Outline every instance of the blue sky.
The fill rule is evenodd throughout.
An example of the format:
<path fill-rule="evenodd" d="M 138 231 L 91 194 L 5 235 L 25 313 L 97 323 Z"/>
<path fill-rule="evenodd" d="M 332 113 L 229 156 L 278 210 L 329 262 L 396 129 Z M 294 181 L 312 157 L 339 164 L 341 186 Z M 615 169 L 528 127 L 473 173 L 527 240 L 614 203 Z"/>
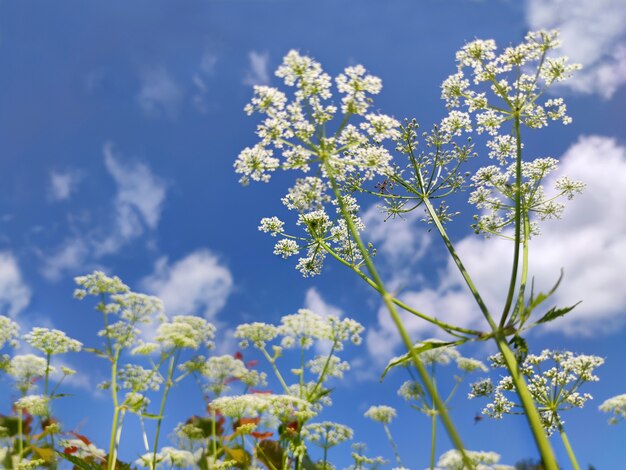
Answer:
<path fill-rule="evenodd" d="M 86 305 L 72 299 L 73 277 L 98 268 L 120 276 L 134 289 L 162 296 L 170 314 L 189 313 L 207 316 L 223 330 L 220 352 L 236 351 L 227 331 L 242 321 L 273 321 L 302 307 L 352 316 L 369 327 L 367 341 L 354 355 L 355 369 L 336 390 L 332 417 L 357 429 L 357 439 L 368 443 L 371 453 L 392 457 L 381 430 L 361 417 L 370 404 L 387 403 L 404 410 L 392 428 L 406 462 L 413 469 L 427 466 L 428 422 L 397 401 L 394 388 L 406 378 L 397 374 L 380 386 L 376 372 L 399 349 L 376 295 L 339 266 L 328 263 L 322 276 L 303 280 L 292 264 L 272 255 L 272 240 L 257 231 L 259 218 L 279 214 L 288 179 L 279 177 L 269 185 L 239 186 L 232 164 L 240 150 L 255 143 L 256 120 L 242 113 L 254 84 L 280 84 L 272 74 L 284 55 L 293 47 L 316 58 L 332 76 L 359 62 L 383 80 L 383 89 L 374 106 L 395 118 L 416 117 L 425 129 L 445 116 L 445 105 L 439 98 L 439 85 L 454 69 L 454 51 L 473 38 L 492 38 L 502 45 L 520 41 L 529 29 L 561 28 L 565 54 L 586 66 L 576 79 L 557 91 L 567 99 L 573 124 L 530 133 L 525 148 L 532 155 L 562 157 L 562 172 L 587 182 L 587 192 L 569 205 L 561 222 L 545 224 L 542 236 L 533 241 L 532 269 L 540 286 L 550 285 L 564 266 L 566 277 L 555 299 L 562 304 L 584 301 L 570 317 L 530 336 L 531 348 L 556 347 L 606 357 L 599 382 L 586 388 L 596 400 L 565 418 L 581 461 L 610 469 L 623 460 L 624 426 L 610 427 L 596 408 L 605 398 L 625 392 L 624 374 L 626 299 L 623 276 L 626 264 L 626 130 L 622 116 L 626 101 L 626 6 L 624 0 L 583 1 L 538 0 L 514 1 L 237 1 L 1 2 L 0 18 L 0 313 L 15 317 L 25 333 L 32 325 L 54 326 L 91 345 L 101 319 Z M 441 243 L 417 221 L 385 225 L 376 210 L 366 205 L 369 238 L 379 245 L 385 278 L 402 286 L 405 298 L 429 311 L 446 311 L 453 305 L 457 321 L 480 326 L 469 297 L 447 263 Z M 522 420 L 472 423 L 481 405 L 459 400 L 453 411 L 469 448 L 498 451 L 506 464 L 535 454 Z M 471 210 L 468 206 L 451 232 L 487 300 L 498 303 L 511 245 L 471 235 Z M 59 403 L 59 414 L 104 448 L 107 438 L 98 420 L 109 421 L 109 401 L 92 389 L 107 373 L 85 352 L 66 359 L 82 373 L 69 389 L 80 398 L 80 409 Z M 184 387 L 175 391 L 166 429 L 202 409 L 200 397 L 193 403 Z M 415 340 L 436 334 L 420 323 L 408 322 Z M 141 442 L 130 442 L 121 455 L 132 460 Z M 7 399 L 13 393 L 4 379 L 0 391 Z M 484 358 L 490 349 L 469 349 Z M 450 448 L 442 438 L 439 454 Z M 8 412 L 5 397 L 0 412 Z M 346 445 L 341 460 L 350 454 Z"/>

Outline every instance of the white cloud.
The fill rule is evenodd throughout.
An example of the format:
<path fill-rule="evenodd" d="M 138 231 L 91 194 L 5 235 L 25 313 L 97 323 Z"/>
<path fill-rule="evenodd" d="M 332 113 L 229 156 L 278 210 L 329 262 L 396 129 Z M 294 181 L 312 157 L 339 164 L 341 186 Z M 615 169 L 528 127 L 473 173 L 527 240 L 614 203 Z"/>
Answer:
<path fill-rule="evenodd" d="M 558 279 L 560 269 L 564 268 L 565 276 L 555 295 L 545 305 L 570 306 L 582 299 L 581 304 L 566 316 L 543 327 L 569 335 L 587 336 L 614 332 L 626 322 L 626 291 L 622 275 L 626 270 L 626 212 L 623 207 L 626 200 L 626 147 L 620 145 L 612 138 L 597 136 L 583 136 L 561 158 L 561 166 L 554 178 L 564 175 L 584 181 L 587 186 L 584 193 L 568 203 L 562 220 L 542 222 L 542 234 L 530 241 L 530 274 L 534 276 L 536 289 L 546 293 Z M 455 245 L 457 250 L 488 306 L 496 312 L 503 304 L 511 268 L 512 242 L 499 239 L 484 239 L 473 235 L 465 238 Z M 404 293 L 401 297 L 409 304 L 444 321 L 468 327 L 487 329 L 484 320 L 451 260 L 436 288 Z M 372 356 L 386 360 L 399 343 L 395 328 L 386 310 L 381 308 L 378 314 L 378 325 L 368 333 L 368 348 Z M 438 332 L 431 325 L 411 315 L 403 313 L 407 328 L 415 339 Z"/>
<path fill-rule="evenodd" d="M 217 313 L 225 304 L 233 288 L 233 279 L 229 269 L 221 264 L 216 256 L 205 249 L 193 252 L 171 265 L 166 257 L 159 259 L 155 265 L 154 272 L 141 282 L 146 291 L 161 298 L 165 305 L 168 315 L 201 315 L 210 320 L 214 319 Z"/>
<path fill-rule="evenodd" d="M 52 171 L 50 174 L 49 196 L 52 201 L 60 201 L 69 199 L 73 192 L 75 192 L 79 183 L 82 178 L 81 172 L 74 171 L 58 172 Z"/>
<path fill-rule="evenodd" d="M 152 172 L 148 166 L 142 163 L 125 163 L 122 156 L 113 152 L 113 146 L 111 142 L 104 144 L 103 151 L 105 167 L 116 182 L 116 192 L 111 210 L 112 219 L 103 220 L 101 224 L 84 230 L 77 230 L 75 235 L 66 239 L 56 250 L 45 256 L 41 271 L 42 275 L 52 281 L 58 280 L 66 272 L 75 272 L 78 268 L 85 269 L 85 265 L 105 255 L 117 253 L 127 244 L 143 236 L 147 229 L 152 231 L 157 228 L 166 194 L 166 184 Z"/>
<path fill-rule="evenodd" d="M 342 317 L 342 310 L 328 303 L 324 300 L 316 289 L 313 287 L 308 289 L 305 295 L 304 306 L 305 308 L 310 310 L 319 315 L 326 317 L 333 315 L 337 317 Z"/>
<path fill-rule="evenodd" d="M 41 274 L 47 279 L 51 281 L 59 280 L 66 271 L 74 272 L 81 267 L 85 269 L 84 264 L 89 252 L 87 244 L 85 240 L 78 238 L 70 238 L 54 253 L 45 257 L 44 262 L 41 268 Z"/>
<path fill-rule="evenodd" d="M 166 184 L 153 174 L 149 167 L 141 163 L 127 164 L 121 163 L 121 156 L 113 154 L 113 147 L 110 142 L 105 144 L 103 151 L 107 169 L 117 184 L 117 191 L 115 199 L 115 222 L 112 232 L 105 239 L 98 242 L 97 250 L 98 254 L 106 254 L 118 251 L 125 243 L 142 235 L 145 227 L 154 230 L 157 226 L 161 216 L 162 206 L 166 193 Z"/>
<path fill-rule="evenodd" d="M 137 96 L 139 104 L 145 113 L 149 115 L 156 116 L 164 114 L 171 118 L 176 118 L 184 97 L 184 92 L 182 88 L 170 75 L 164 67 L 147 70 L 143 73 L 141 88 Z"/>
<path fill-rule="evenodd" d="M 243 83 L 250 86 L 257 85 L 267 85 L 270 81 L 270 76 L 268 71 L 269 59 L 269 54 L 266 52 L 262 53 L 254 51 L 250 51 L 248 55 L 249 63 L 249 67 L 244 78 Z"/>
<path fill-rule="evenodd" d="M 9 252 L 0 252 L 0 314 L 16 317 L 22 310 L 28 306 L 31 296 L 31 292 L 28 286 L 24 282 L 17 261 L 13 255 Z"/>
<path fill-rule="evenodd" d="M 372 205 L 363 215 L 362 219 L 365 224 L 367 237 L 374 245 L 395 268 L 404 267 L 422 258 L 430 245 L 431 241 L 430 234 L 423 230 L 423 224 L 416 218 L 405 220 L 397 220 L 391 219 L 384 221 L 387 217 L 377 205 Z"/>
<path fill-rule="evenodd" d="M 563 45 L 562 52 L 574 62 L 583 63 L 584 69 L 573 78 L 564 83 L 576 91 L 587 93 L 597 93 L 606 98 L 610 98 L 619 87 L 626 82 L 626 0 L 528 0 L 526 4 L 526 15 L 528 24 L 531 29 L 560 29 Z"/>

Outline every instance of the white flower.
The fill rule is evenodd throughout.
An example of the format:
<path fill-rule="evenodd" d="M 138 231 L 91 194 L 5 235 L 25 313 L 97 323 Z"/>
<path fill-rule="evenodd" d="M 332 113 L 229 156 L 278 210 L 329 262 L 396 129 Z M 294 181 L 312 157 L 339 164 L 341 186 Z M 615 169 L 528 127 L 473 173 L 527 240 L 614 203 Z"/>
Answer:
<path fill-rule="evenodd" d="M 7 371 L 9 375 L 19 380 L 24 380 L 28 381 L 32 378 L 44 376 L 46 371 L 46 359 L 30 354 L 26 354 L 24 355 L 17 355 L 11 358 Z M 53 367 L 50 367 L 50 371 L 52 371 Z"/>
<path fill-rule="evenodd" d="M 126 364 L 118 373 L 121 386 L 126 389 L 136 392 L 143 392 L 149 390 L 157 391 L 164 380 L 158 372 L 159 371 L 146 369 L 139 365 L 130 364 Z"/>
<path fill-rule="evenodd" d="M 81 458 L 90 457 L 94 458 L 98 460 L 104 460 L 106 456 L 106 452 L 103 450 L 98 448 L 91 443 L 87 443 L 80 439 L 60 439 L 59 443 L 64 449 L 73 449 L 72 455 Z"/>
<path fill-rule="evenodd" d="M 599 407 L 600 410 L 607 413 L 611 413 L 614 415 L 609 420 L 609 424 L 615 424 L 621 420 L 626 419 L 626 394 L 622 394 L 610 398 L 604 401 Z"/>
<path fill-rule="evenodd" d="M 298 253 L 300 249 L 299 245 L 294 240 L 290 239 L 281 239 L 275 244 L 273 254 L 281 256 L 285 259 Z"/>
<path fill-rule="evenodd" d="M 54 329 L 35 327 L 28 333 L 24 336 L 24 340 L 30 344 L 33 347 L 47 354 L 53 355 L 65 353 L 71 351 L 80 351 L 82 347 L 82 343 L 76 340 L 70 338 L 62 331 Z"/>
<path fill-rule="evenodd" d="M 19 325 L 13 321 L 9 318 L 5 316 L 0 315 L 0 348 L 1 350 L 4 346 L 7 343 L 14 347 L 18 346 L 17 345 L 16 337 L 17 339 L 19 332 Z"/>
<path fill-rule="evenodd" d="M 117 276 L 111 277 L 106 276 L 102 271 L 95 271 L 91 274 L 77 277 L 73 280 L 82 288 L 75 290 L 74 296 L 79 299 L 84 298 L 86 294 L 97 296 L 104 294 L 111 294 L 124 293 L 129 291 L 129 288 Z"/>
<path fill-rule="evenodd" d="M 160 325 L 157 330 L 157 335 L 155 340 L 165 348 L 183 348 L 198 349 L 203 343 L 209 348 L 214 348 L 215 326 L 204 319 L 196 316 L 181 315 L 179 316 L 174 316 L 171 322 L 165 322 Z"/>
<path fill-rule="evenodd" d="M 369 107 L 370 103 L 366 94 L 378 94 L 382 88 L 382 83 L 379 78 L 371 75 L 366 75 L 366 69 L 361 65 L 357 65 L 352 67 L 347 67 L 344 71 L 344 73 L 337 76 L 336 81 L 337 88 L 339 92 L 345 95 L 342 99 L 342 113 L 349 114 L 364 115 Z"/>
<path fill-rule="evenodd" d="M 49 411 L 48 406 L 49 402 L 49 398 L 43 395 L 27 395 L 15 401 L 15 407 L 22 410 L 27 412 L 35 416 L 46 416 Z"/>
<path fill-rule="evenodd" d="M 262 218 L 259 225 L 258 229 L 262 232 L 271 234 L 271 236 L 275 236 L 283 232 L 284 224 L 281 220 L 276 217 L 269 218 Z"/>
<path fill-rule="evenodd" d="M 386 139 L 396 140 L 400 137 L 400 133 L 398 129 L 400 127 L 400 123 L 395 119 L 389 116 L 382 114 L 376 114 L 370 113 L 365 116 L 366 122 L 360 123 L 360 128 L 366 132 L 372 139 L 375 143 L 379 144 Z"/>
<path fill-rule="evenodd" d="M 162 301 L 157 297 L 131 292 L 115 295 L 110 298 L 120 305 L 119 313 L 122 318 L 132 323 L 141 323 L 148 324 L 152 322 L 152 318 L 158 317 L 164 314 L 164 306 Z"/>
<path fill-rule="evenodd" d="M 276 170 L 279 165 L 279 160 L 273 157 L 272 151 L 266 149 L 259 144 L 251 148 L 245 148 L 239 155 L 234 165 L 235 172 L 243 175 L 239 181 L 242 184 L 248 184 L 251 179 L 255 181 L 268 182 L 270 179 L 270 173 Z"/>
<path fill-rule="evenodd" d="M 290 210 L 296 210 L 300 212 L 309 212 L 322 209 L 324 203 L 330 201 L 330 197 L 326 193 L 328 188 L 325 182 L 321 179 L 317 177 L 304 177 L 296 180 L 295 185 L 288 190 L 288 194 L 282 199 L 283 204 Z"/>
<path fill-rule="evenodd" d="M 243 347 L 247 346 L 247 342 L 251 341 L 256 348 L 265 348 L 266 343 L 274 339 L 278 334 L 278 327 L 268 324 L 259 322 L 255 322 L 250 324 L 244 324 L 238 325 L 235 331 L 234 336 L 246 342 L 241 346 Z"/>
<path fill-rule="evenodd" d="M 353 430 L 345 425 L 329 421 L 323 421 L 325 422 L 307 424 L 303 427 L 302 432 L 303 438 L 323 448 L 330 448 L 353 438 Z"/>
<path fill-rule="evenodd" d="M 465 450 L 465 454 L 474 465 L 477 470 L 514 470 L 514 467 L 503 465 L 497 465 L 500 459 L 500 455 L 494 452 L 478 451 Z M 454 449 L 448 451 L 441 455 L 437 463 L 437 468 L 441 470 L 464 470 L 468 468 L 463 461 L 461 453 L 458 450 Z"/>
<path fill-rule="evenodd" d="M 289 348 L 295 346 L 300 346 L 308 349 L 313 343 L 314 339 L 332 339 L 332 331 L 328 322 L 325 318 L 307 309 L 299 309 L 296 314 L 286 315 L 281 318 L 281 324 L 278 328 L 278 333 L 284 337 L 281 343 L 282 347 Z"/>
<path fill-rule="evenodd" d="M 312 410 L 310 403 L 297 397 L 289 395 L 259 394 L 249 394 L 245 395 L 220 397 L 212 401 L 211 407 L 228 417 L 237 418 L 244 416 L 256 417 L 266 412 L 284 422 L 294 418 L 299 418 L 305 420 L 315 416 L 316 413 Z"/>
<path fill-rule="evenodd" d="M 392 421 L 397 415 L 396 410 L 392 407 L 384 405 L 380 405 L 378 406 L 371 406 L 364 414 L 364 416 L 376 421 L 386 424 Z"/>

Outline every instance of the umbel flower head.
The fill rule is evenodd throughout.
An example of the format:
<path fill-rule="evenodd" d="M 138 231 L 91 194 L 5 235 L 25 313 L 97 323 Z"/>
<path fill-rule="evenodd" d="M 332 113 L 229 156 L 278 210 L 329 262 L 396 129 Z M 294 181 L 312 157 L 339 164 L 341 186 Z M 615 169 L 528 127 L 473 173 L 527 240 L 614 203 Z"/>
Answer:
<path fill-rule="evenodd" d="M 0 315 L 0 350 L 7 344 L 8 344 L 14 347 L 18 345 L 16 339 L 17 339 L 19 332 L 19 325 L 9 318 L 5 316 Z"/>
<path fill-rule="evenodd" d="M 76 352 L 81 350 L 82 347 L 82 343 L 69 337 L 62 331 L 55 329 L 51 329 L 38 327 L 34 327 L 24 338 L 31 346 L 47 354 L 52 355 L 66 353 L 72 351 Z"/>
<path fill-rule="evenodd" d="M 537 405 L 544 428 L 549 433 L 562 429 L 564 421 L 561 416 L 561 412 L 574 408 L 581 408 L 593 397 L 588 393 L 582 393 L 578 391 L 583 384 L 600 380 L 594 373 L 595 369 L 605 362 L 601 357 L 581 354 L 577 355 L 568 351 L 553 351 L 545 349 L 538 355 L 529 354 L 521 365 L 520 370 L 528 383 L 528 389 Z M 507 397 L 515 390 L 511 376 L 506 374 L 494 388 L 489 378 L 472 383 L 469 398 L 484 396 L 491 397 L 492 401 L 484 408 L 483 413 L 495 418 L 500 418 L 505 414 L 519 414 L 522 407 Z M 500 353 L 489 358 L 493 368 L 504 368 L 504 362 Z"/>

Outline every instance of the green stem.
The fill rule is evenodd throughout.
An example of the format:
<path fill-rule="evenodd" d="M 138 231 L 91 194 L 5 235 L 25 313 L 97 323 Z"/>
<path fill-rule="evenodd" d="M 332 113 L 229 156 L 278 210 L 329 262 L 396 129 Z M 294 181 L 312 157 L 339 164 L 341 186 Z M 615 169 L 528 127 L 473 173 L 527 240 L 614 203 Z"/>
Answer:
<path fill-rule="evenodd" d="M 456 333 L 462 333 L 475 336 L 479 336 L 483 333 L 477 330 L 464 328 L 445 323 L 433 317 L 431 317 L 411 307 L 395 297 L 393 297 L 392 302 L 404 310 L 422 319 L 438 326 L 452 335 L 461 336 Z M 319 244 L 334 258 L 342 264 L 351 269 L 371 287 L 382 295 L 377 284 L 357 267 L 341 257 L 324 241 L 320 241 Z"/>
<path fill-rule="evenodd" d="M 161 427 L 167 398 L 169 391 L 173 384 L 172 380 L 176 364 L 180 355 L 180 349 L 178 349 L 170 358 L 167 377 L 161 402 L 159 412 L 154 443 L 154 447 L 152 464 L 153 468 L 156 468 L 156 461 Z"/>
<path fill-rule="evenodd" d="M 521 196 L 522 170 L 522 157 L 521 136 L 519 111 L 516 111 L 514 117 L 514 126 L 517 150 L 516 161 L 515 203 L 515 242 L 513 263 L 508 291 L 500 322 L 500 327 L 504 327 L 512 304 L 516 284 L 520 254 L 521 232 L 522 223 Z"/>
<path fill-rule="evenodd" d="M 515 387 L 527 417 L 534 439 L 542 457 L 546 470 L 559 470 L 555 459 L 553 451 L 541 423 L 539 415 L 525 381 L 519 372 L 517 360 L 508 345 L 504 333 L 495 323 L 468 273 L 455 250 L 428 198 L 424 198 L 424 202 L 428 211 L 444 242 L 482 312 L 492 329 L 493 335 L 504 358 L 507 368 L 513 379 Z M 512 282 L 515 282 L 517 271 L 515 267 Z M 516 243 L 516 251 L 519 252 L 519 243 Z M 436 409 L 441 410 L 438 404 Z"/>
<path fill-rule="evenodd" d="M 475 467 L 467 455 L 460 437 L 446 410 L 445 405 L 436 390 L 422 362 L 413 349 L 413 344 L 393 303 L 393 296 L 388 293 L 365 246 L 355 225 L 351 215 L 346 208 L 343 198 L 333 174 L 333 169 L 327 162 L 326 156 L 322 155 L 322 161 L 341 211 L 343 217 L 351 234 L 354 239 L 373 280 L 376 284 L 384 302 L 400 335 L 405 347 L 411 356 L 412 361 L 418 372 L 420 377 L 440 414 L 442 420 L 451 440 L 462 456 L 463 460 L 471 470 Z"/>
<path fill-rule="evenodd" d="M 120 410 L 117 392 L 117 369 L 120 353 L 120 349 L 116 348 L 112 363 L 111 378 L 111 390 L 114 407 L 113 419 L 111 429 L 109 448 L 109 452 L 107 462 L 107 470 L 114 470 L 116 465 L 116 447 L 115 443 L 116 439 Z"/>
<path fill-rule="evenodd" d="M 217 443 L 216 422 L 216 418 L 217 418 L 215 410 L 212 406 L 211 408 L 211 412 L 212 422 L 211 426 L 212 438 L 212 454 L 213 462 L 216 462 L 217 456 Z"/>
<path fill-rule="evenodd" d="M 18 458 L 18 467 L 20 463 L 21 463 L 24 450 L 23 449 L 23 418 L 22 409 L 18 407 L 18 453 L 19 451 Z"/>
<path fill-rule="evenodd" d="M 572 464 L 574 470 L 581 470 L 577 460 L 570 443 L 568 438 L 562 425 L 559 429 L 561 437 L 569 458 Z"/>
<path fill-rule="evenodd" d="M 505 337 L 500 330 L 495 335 L 495 339 L 514 383 L 518 397 L 519 397 L 534 438 L 542 459 L 545 470 L 559 470 L 553 451 L 545 432 L 538 412 L 531 394 L 523 377 L 520 373 L 517 361 L 513 352 L 510 348 Z"/>
<path fill-rule="evenodd" d="M 435 409 L 432 409 L 431 426 L 431 442 L 430 465 L 430 470 L 435 470 L 436 442 L 436 434 L 437 414 Z"/>
<path fill-rule="evenodd" d="M 394 455 L 397 462 L 400 467 L 403 467 L 399 454 L 397 447 L 393 439 L 390 431 L 389 428 L 386 423 L 382 423 L 387 437 L 393 450 Z"/>
<path fill-rule="evenodd" d="M 276 376 L 284 390 L 286 394 L 289 394 L 289 388 L 286 383 L 282 375 L 277 367 L 273 358 L 269 356 L 269 354 L 264 347 L 257 348 L 261 351 L 270 364 Z"/>
<path fill-rule="evenodd" d="M 482 313 L 494 332 L 498 328 L 468 272 L 457 253 L 435 210 L 430 201 L 426 196 L 423 200 L 426 208 L 433 222 L 439 233 L 451 256 Z"/>

